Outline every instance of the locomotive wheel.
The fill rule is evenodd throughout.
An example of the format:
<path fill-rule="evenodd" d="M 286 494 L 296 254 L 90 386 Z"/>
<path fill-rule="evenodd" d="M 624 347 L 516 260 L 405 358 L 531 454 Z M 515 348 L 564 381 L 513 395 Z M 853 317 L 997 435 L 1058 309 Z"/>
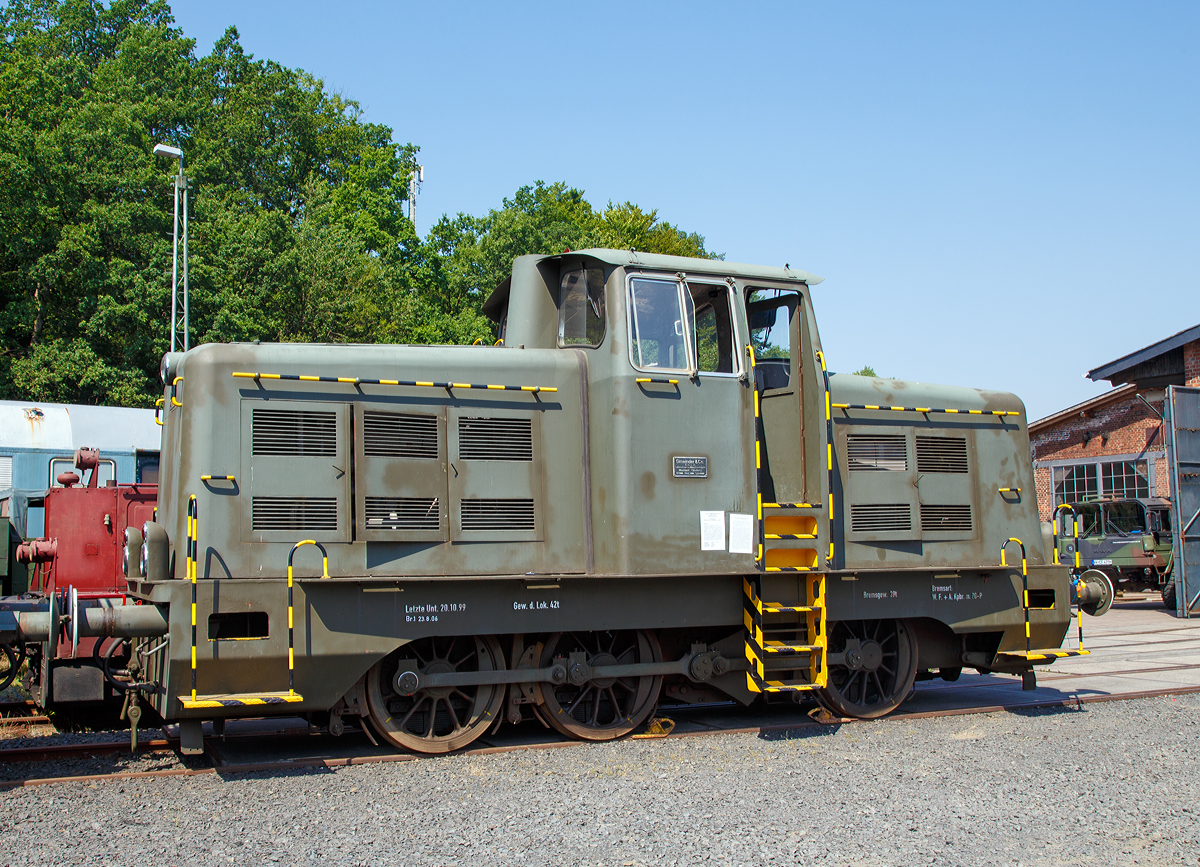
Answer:
<path fill-rule="evenodd" d="M 544 703 L 539 711 L 549 725 L 564 735 L 583 740 L 602 741 L 621 737 L 631 732 L 646 719 L 657 705 L 663 679 L 661 675 L 590 679 L 578 684 L 571 680 L 559 685 L 544 683 L 540 685 Z M 570 654 L 585 653 L 588 666 L 661 662 L 661 649 L 654 633 L 640 630 L 617 631 L 555 633 L 546 640 L 541 659 L 542 668 L 554 665 L 556 656 L 566 660 L 567 671 L 571 671 Z"/>
<path fill-rule="evenodd" d="M 457 637 L 430 637 L 411 642 L 375 665 L 366 675 L 367 701 L 370 720 L 381 735 L 393 744 L 409 751 L 430 754 L 447 753 L 464 747 L 480 736 L 495 722 L 505 696 L 505 686 L 497 684 L 456 687 L 422 688 L 409 695 L 402 694 L 396 682 L 400 660 L 416 660 L 418 674 L 504 670 L 505 662 L 499 642 L 493 636 L 461 636 Z"/>
<path fill-rule="evenodd" d="M 15 682 L 25 658 L 25 650 L 23 645 L 19 647 L 19 652 L 9 645 L 4 644 L 0 646 L 0 692 L 6 690 Z"/>
<path fill-rule="evenodd" d="M 881 718 L 896 708 L 911 692 L 915 680 L 917 661 L 916 639 L 905 621 L 900 619 L 841 621 L 829 624 L 829 652 L 844 655 L 844 662 L 830 664 L 828 670 L 828 687 L 819 694 L 822 702 L 833 711 L 843 716 L 865 719 Z"/>

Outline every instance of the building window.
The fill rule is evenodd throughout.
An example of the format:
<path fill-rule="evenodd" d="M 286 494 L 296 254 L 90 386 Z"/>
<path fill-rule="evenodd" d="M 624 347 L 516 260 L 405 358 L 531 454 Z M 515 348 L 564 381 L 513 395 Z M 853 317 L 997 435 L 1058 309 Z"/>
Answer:
<path fill-rule="evenodd" d="M 1079 465 L 1053 468 L 1055 506 L 1065 503 L 1079 503 L 1097 499 L 1099 495 L 1097 480 L 1097 468 L 1095 464 Z"/>
<path fill-rule="evenodd" d="M 1054 507 L 1065 503 L 1074 504 L 1104 499 L 1128 499 L 1149 497 L 1151 487 L 1147 460 L 1142 460 L 1128 461 L 1108 461 L 1051 467 Z"/>
<path fill-rule="evenodd" d="M 1106 497 L 1117 499 L 1143 498 L 1149 496 L 1149 484 L 1147 472 L 1147 465 L 1145 461 L 1122 461 L 1102 464 L 1103 489 Z"/>

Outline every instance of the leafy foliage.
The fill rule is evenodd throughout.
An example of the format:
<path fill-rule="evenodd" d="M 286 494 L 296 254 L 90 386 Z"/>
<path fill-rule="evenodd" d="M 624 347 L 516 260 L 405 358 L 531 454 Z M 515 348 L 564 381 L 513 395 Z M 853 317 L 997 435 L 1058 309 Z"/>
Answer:
<path fill-rule="evenodd" d="M 174 169 L 151 154 L 156 141 L 183 148 L 191 190 L 189 262 L 192 343 L 245 340 L 357 342 L 467 343 L 493 335 L 491 323 L 478 312 L 488 292 L 507 275 L 514 256 L 599 246 L 708 257 L 702 237 L 684 232 L 629 202 L 596 211 L 578 190 L 561 183 L 526 186 L 488 215 L 443 217 L 422 241 L 402 210 L 417 148 L 392 142 L 392 129 L 365 121 L 357 103 L 326 91 L 322 80 L 246 53 L 233 27 L 200 58 L 160 0 L 11 0 L 0 8 L 0 397 L 149 406 L 158 392 L 158 360 L 169 347 Z"/>
<path fill-rule="evenodd" d="M 858 370 L 853 371 L 853 375 L 856 375 L 868 377 L 877 377 L 878 375 L 872 366 L 867 365 Z"/>

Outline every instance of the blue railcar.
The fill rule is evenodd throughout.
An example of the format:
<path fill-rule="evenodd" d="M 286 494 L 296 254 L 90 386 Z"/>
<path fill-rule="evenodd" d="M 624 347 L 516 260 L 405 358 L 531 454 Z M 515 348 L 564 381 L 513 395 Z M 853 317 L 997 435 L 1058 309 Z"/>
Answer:
<path fill-rule="evenodd" d="M 0 401 L 0 499 L 17 532 L 24 538 L 38 538 L 44 533 L 44 512 L 40 503 L 47 489 L 58 485 L 57 476 L 74 468 L 74 452 L 82 446 L 97 448 L 100 454 L 99 483 L 157 483 L 161 427 L 155 423 L 153 411 L 148 409 L 43 403 L 32 401 Z"/>

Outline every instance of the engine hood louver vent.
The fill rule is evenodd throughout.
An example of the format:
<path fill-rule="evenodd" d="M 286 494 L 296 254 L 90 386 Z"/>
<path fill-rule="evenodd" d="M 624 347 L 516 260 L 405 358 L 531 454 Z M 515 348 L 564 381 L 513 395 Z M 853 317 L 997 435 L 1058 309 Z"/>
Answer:
<path fill-rule="evenodd" d="M 438 530 L 440 526 L 440 510 L 438 497 L 375 497 L 367 496 L 365 500 L 365 509 L 366 529 L 371 530 Z"/>
<path fill-rule="evenodd" d="M 909 504 L 851 504 L 851 531 L 864 533 L 879 532 L 912 531 L 911 508 Z"/>
<path fill-rule="evenodd" d="M 916 436 L 917 470 L 922 473 L 954 473 L 963 474 L 969 471 L 966 439 L 958 437 L 932 437 Z"/>
<path fill-rule="evenodd" d="M 875 434 L 849 434 L 847 438 L 847 449 L 848 467 L 850 471 L 904 471 L 908 470 L 906 440 L 905 435 Z"/>
<path fill-rule="evenodd" d="M 533 460 L 532 419 L 460 417 L 458 427 L 459 444 L 458 457 L 463 460 L 529 462 Z"/>
<path fill-rule="evenodd" d="M 363 411 L 363 439 L 364 455 L 371 456 L 416 459 L 437 459 L 439 455 L 437 416 L 416 415 L 371 411 Z"/>
<path fill-rule="evenodd" d="M 300 497 L 261 497 L 255 496 L 252 505 L 252 526 L 254 531 L 336 531 L 338 527 L 337 497 L 308 498 Z"/>
<path fill-rule="evenodd" d="M 971 509 L 971 505 L 938 505 L 922 504 L 920 508 L 921 528 L 923 532 L 947 531 L 952 532 L 968 532 L 973 529 Z"/>
<path fill-rule="evenodd" d="M 254 409 L 252 427 L 252 453 L 256 456 L 300 456 L 333 457 L 337 456 L 337 416 L 335 412 L 292 410 Z"/>
<path fill-rule="evenodd" d="M 477 530 L 527 530 L 531 531 L 535 529 L 534 499 L 503 498 L 489 499 L 465 499 L 460 502 L 461 520 L 462 531 Z"/>

